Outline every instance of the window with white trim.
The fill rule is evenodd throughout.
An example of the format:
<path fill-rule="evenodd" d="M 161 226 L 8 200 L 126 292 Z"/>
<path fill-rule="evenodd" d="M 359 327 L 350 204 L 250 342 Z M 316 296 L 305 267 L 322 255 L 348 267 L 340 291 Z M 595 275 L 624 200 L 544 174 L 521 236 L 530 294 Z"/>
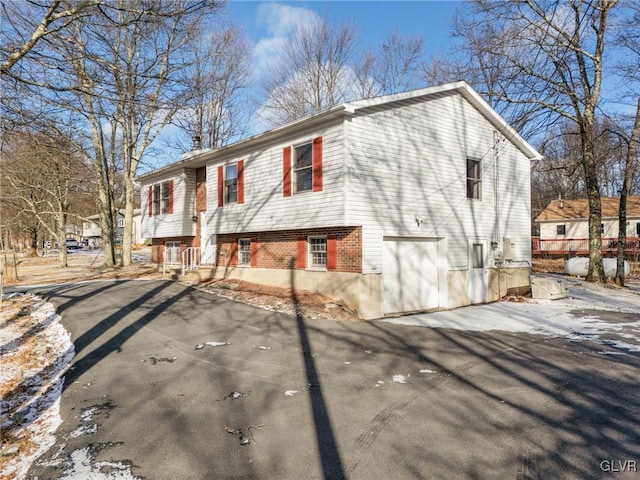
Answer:
<path fill-rule="evenodd" d="M 229 165 L 225 166 L 224 183 L 224 204 L 233 203 L 237 203 L 238 199 L 238 167 L 236 163 Z"/>
<path fill-rule="evenodd" d="M 327 264 L 327 236 L 315 236 L 308 238 L 308 254 L 309 259 L 308 266 L 314 268 L 326 268 Z"/>
<path fill-rule="evenodd" d="M 294 181 L 294 193 L 309 191 L 311 191 L 313 187 L 313 164 L 312 143 L 310 142 L 294 147 L 293 177 Z"/>
<path fill-rule="evenodd" d="M 171 197 L 172 193 L 171 190 L 170 181 L 159 183 L 153 185 L 153 191 L 152 214 L 155 215 L 162 214 L 166 214 L 170 213 L 170 209 Z"/>
<path fill-rule="evenodd" d="M 481 160 L 477 159 L 467 158 L 467 199 L 481 199 L 482 191 L 482 183 Z"/>
<path fill-rule="evenodd" d="M 251 265 L 251 239 L 238 239 L 238 265 Z"/>

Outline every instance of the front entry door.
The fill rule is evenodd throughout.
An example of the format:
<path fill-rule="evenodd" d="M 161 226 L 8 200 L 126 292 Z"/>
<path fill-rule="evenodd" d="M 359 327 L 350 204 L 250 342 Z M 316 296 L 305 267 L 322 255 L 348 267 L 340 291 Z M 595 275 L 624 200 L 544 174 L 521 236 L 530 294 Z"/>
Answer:
<path fill-rule="evenodd" d="M 200 225 L 200 240 L 201 254 L 200 263 L 206 265 L 212 265 L 215 261 L 216 235 L 208 234 L 206 219 L 206 212 L 201 212 Z"/>
<path fill-rule="evenodd" d="M 469 240 L 469 300 L 471 304 L 487 303 L 488 294 L 488 256 L 486 239 L 482 237 L 471 237 Z"/>

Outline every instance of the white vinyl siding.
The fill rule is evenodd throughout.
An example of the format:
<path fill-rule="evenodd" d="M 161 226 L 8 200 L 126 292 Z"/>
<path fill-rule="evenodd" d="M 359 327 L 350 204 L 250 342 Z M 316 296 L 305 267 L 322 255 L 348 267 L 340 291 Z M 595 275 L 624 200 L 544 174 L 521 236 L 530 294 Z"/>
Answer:
<path fill-rule="evenodd" d="M 179 172 L 165 178 L 151 180 L 147 183 L 142 183 L 141 190 L 141 238 L 160 238 L 186 236 L 194 236 L 196 231 L 196 224 L 192 219 L 195 214 L 195 169 L 184 169 Z M 148 203 L 148 195 L 149 185 L 161 184 L 173 179 L 173 214 L 154 214 L 149 218 Z"/>
<path fill-rule="evenodd" d="M 468 269 L 468 237 L 486 237 L 492 239 L 499 227 L 501 237 L 513 237 L 519 249 L 519 259 L 530 259 L 530 207 L 529 160 L 506 139 L 498 143 L 499 170 L 494 172 L 494 128 L 481 114 L 459 95 L 449 95 L 419 103 L 408 103 L 400 108 L 387 109 L 355 117 L 344 126 L 347 149 L 347 224 L 363 225 L 363 273 L 381 273 L 383 236 L 446 238 L 449 269 Z M 467 201 L 467 157 L 482 161 L 482 202 Z M 499 181 L 498 199 L 499 215 L 497 219 L 494 184 L 497 177 Z M 416 215 L 426 218 L 422 225 L 417 225 Z"/>
<path fill-rule="evenodd" d="M 219 234 L 240 232 L 271 231 L 286 229 L 334 226 L 344 225 L 343 130 L 340 122 L 335 121 L 332 125 L 299 135 L 284 137 L 277 142 L 226 158 L 221 158 L 207 165 L 207 207 L 210 214 L 208 221 L 210 233 Z M 283 148 L 304 144 L 317 137 L 323 137 L 323 190 L 318 192 L 309 191 L 287 197 L 283 197 Z M 217 204 L 217 166 L 244 159 L 244 204 L 232 204 L 219 208 Z M 292 166 L 294 158 L 292 154 Z"/>

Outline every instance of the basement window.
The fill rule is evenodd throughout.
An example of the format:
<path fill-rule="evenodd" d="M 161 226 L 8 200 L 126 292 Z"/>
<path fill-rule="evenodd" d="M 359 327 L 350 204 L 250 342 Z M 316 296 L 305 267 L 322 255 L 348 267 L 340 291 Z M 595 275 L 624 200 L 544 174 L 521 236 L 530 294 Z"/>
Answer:
<path fill-rule="evenodd" d="M 327 264 L 327 239 L 325 235 L 321 237 L 309 237 L 308 241 L 309 255 L 309 266 L 313 268 L 326 268 Z"/>
<path fill-rule="evenodd" d="M 251 239 L 238 239 L 238 265 L 243 265 L 247 266 L 251 264 Z"/>

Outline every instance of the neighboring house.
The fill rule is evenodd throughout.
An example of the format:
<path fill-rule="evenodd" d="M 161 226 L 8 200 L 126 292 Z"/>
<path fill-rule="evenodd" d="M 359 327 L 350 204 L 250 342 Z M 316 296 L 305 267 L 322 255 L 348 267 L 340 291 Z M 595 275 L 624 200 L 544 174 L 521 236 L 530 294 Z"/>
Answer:
<path fill-rule="evenodd" d="M 89 247 L 94 248 L 98 248 L 102 246 L 102 233 L 100 225 L 100 215 L 97 214 L 89 217 L 83 222 L 82 233 L 82 237 Z M 141 236 L 142 231 L 141 226 L 141 212 L 139 208 L 134 210 L 133 220 L 132 245 L 142 245 L 145 238 Z M 117 214 L 116 225 L 116 244 L 121 245 L 124 232 L 124 212 L 120 210 Z"/>
<path fill-rule="evenodd" d="M 496 300 L 507 292 L 528 290 L 530 255 L 530 161 L 540 155 L 524 140 L 465 82 L 456 83 L 344 104 L 217 150 L 199 150 L 184 154 L 178 162 L 142 176 L 142 236 L 152 238 L 152 261 L 211 267 L 200 275 L 240 279 L 257 283 L 312 291 L 340 299 L 366 319 L 402 312 L 453 307 Z"/>
<path fill-rule="evenodd" d="M 589 207 L 587 199 L 569 200 L 559 199 L 550 202 L 546 209 L 534 220 L 540 224 L 540 235 L 539 240 L 534 240 L 533 247 L 534 253 L 573 254 L 589 254 L 588 241 L 589 236 L 588 225 Z M 601 232 L 605 253 L 615 252 L 619 230 L 619 198 L 601 198 L 602 215 Z M 627 200 L 627 241 L 629 250 L 636 250 L 640 248 L 640 196 L 629 196 Z"/>

